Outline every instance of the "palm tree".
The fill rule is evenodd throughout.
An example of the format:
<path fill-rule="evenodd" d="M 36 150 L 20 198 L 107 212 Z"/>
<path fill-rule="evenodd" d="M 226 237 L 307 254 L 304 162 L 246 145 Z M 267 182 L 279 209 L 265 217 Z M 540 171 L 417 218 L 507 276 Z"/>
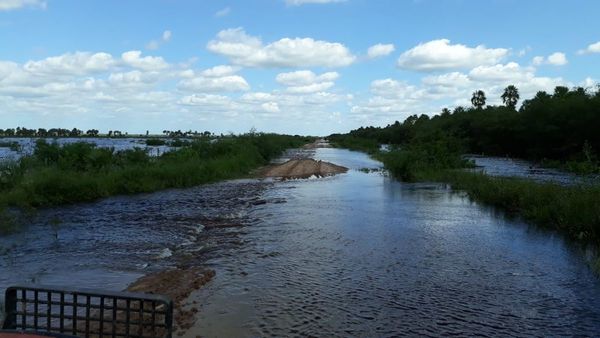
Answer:
<path fill-rule="evenodd" d="M 501 97 L 505 105 L 510 108 L 515 109 L 518 101 L 520 97 L 519 94 L 518 89 L 513 85 L 508 85 L 504 90 L 504 92 Z"/>
<path fill-rule="evenodd" d="M 480 90 L 478 90 L 474 92 L 471 100 L 472 103 L 475 108 L 480 109 L 486 104 L 486 97 L 484 91 Z"/>

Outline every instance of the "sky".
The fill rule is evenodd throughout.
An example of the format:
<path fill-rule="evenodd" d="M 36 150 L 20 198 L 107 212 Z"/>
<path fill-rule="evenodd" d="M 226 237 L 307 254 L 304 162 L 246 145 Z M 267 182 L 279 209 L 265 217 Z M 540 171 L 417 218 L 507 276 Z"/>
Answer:
<path fill-rule="evenodd" d="M 160 133 L 164 130 L 188 130 L 242 133 L 250 130 L 307 135 L 327 135 L 369 125 L 384 126 L 414 114 L 438 114 L 443 107 L 469 106 L 473 90 L 485 90 L 489 104 L 501 104 L 500 96 L 506 85 L 516 85 L 523 100 L 542 90 L 551 92 L 556 85 L 594 89 L 600 78 L 600 1 L 594 0 L 273 0 L 208 1 L 166 0 L 0 0 L 0 128 L 23 126 L 29 128 L 71 128 Z"/>

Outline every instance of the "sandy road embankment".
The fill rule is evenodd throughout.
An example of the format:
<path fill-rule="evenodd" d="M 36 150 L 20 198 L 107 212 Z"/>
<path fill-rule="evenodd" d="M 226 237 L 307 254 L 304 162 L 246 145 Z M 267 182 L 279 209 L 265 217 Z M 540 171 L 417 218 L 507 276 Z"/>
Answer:
<path fill-rule="evenodd" d="M 347 172 L 348 168 L 330 163 L 329 162 L 317 161 L 313 159 L 293 159 L 284 163 L 267 167 L 260 172 L 260 177 L 280 177 L 284 179 L 289 179 L 306 178 L 314 176 L 319 177 L 323 177 Z"/>

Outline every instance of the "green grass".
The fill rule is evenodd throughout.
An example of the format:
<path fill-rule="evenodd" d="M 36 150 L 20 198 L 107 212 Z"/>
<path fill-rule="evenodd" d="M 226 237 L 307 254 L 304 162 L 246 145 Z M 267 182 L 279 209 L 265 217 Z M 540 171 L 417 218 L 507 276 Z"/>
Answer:
<path fill-rule="evenodd" d="M 245 176 L 252 170 L 266 163 L 286 149 L 300 146 L 310 140 L 305 138 L 270 134 L 257 134 L 223 138 L 214 143 L 207 140 L 195 141 L 184 147 L 156 158 L 151 157 L 143 149 L 138 149 L 116 152 L 111 149 L 99 148 L 87 143 L 76 143 L 60 146 L 56 144 L 49 144 L 42 140 L 38 142 L 33 155 L 22 158 L 18 163 L 4 163 L 0 169 L 0 230 L 7 231 L 13 230 L 15 225 L 6 207 L 16 207 L 21 210 L 33 210 L 37 208 L 94 200 L 112 195 L 131 194 L 155 191 L 168 188 L 186 187 Z"/>

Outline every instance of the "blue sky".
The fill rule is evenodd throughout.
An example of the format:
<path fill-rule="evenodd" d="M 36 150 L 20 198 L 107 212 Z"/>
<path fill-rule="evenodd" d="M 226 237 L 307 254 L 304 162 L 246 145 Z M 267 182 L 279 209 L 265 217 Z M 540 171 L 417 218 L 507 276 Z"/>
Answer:
<path fill-rule="evenodd" d="M 171 130 L 210 130 L 216 132 L 244 132 L 254 127 L 262 131 L 321 135 L 348 130 L 363 125 L 386 125 L 415 113 L 436 114 L 443 108 L 468 104 L 473 89 L 484 89 L 491 104 L 498 104 L 500 92 L 508 83 L 517 85 L 523 98 L 531 97 L 539 90 L 551 91 L 556 85 L 594 87 L 600 78 L 600 1 L 506 0 L 345 0 L 182 1 L 178 0 L 132 1 L 0 0 L 0 127 L 72 127 L 137 132 Z"/>

